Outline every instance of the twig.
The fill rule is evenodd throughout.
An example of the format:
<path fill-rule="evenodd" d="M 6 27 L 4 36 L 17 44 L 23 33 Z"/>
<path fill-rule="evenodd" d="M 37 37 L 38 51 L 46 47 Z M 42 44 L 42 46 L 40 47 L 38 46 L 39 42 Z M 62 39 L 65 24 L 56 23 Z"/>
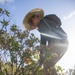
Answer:
<path fill-rule="evenodd" d="M 40 64 L 34 72 L 33 75 L 35 75 L 42 64 Z"/>
<path fill-rule="evenodd" d="M 23 62 L 21 62 L 15 72 L 14 75 L 16 75 L 22 63 Z"/>

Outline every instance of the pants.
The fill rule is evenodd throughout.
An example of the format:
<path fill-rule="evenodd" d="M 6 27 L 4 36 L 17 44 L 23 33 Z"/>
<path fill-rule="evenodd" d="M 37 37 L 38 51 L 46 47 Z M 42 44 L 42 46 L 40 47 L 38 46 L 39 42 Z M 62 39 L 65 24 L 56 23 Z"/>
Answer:
<path fill-rule="evenodd" d="M 48 37 L 44 36 L 41 36 L 41 44 L 46 45 L 46 41 L 48 41 L 48 45 L 49 43 L 48 47 L 51 47 L 50 50 L 44 52 L 41 52 L 45 54 L 43 54 L 41 55 L 44 55 L 44 56 L 39 57 L 43 59 L 44 57 L 46 60 L 45 55 L 46 53 L 46 55 L 50 56 L 49 55 L 51 56 L 53 54 L 57 54 L 54 56 L 50 58 L 52 59 L 47 60 L 44 62 L 43 71 L 43 75 L 53 75 L 53 74 L 51 74 L 46 70 L 49 69 L 52 67 L 54 67 L 54 66 L 61 58 L 65 53 L 67 51 L 68 45 L 68 40 L 66 39 L 61 40 L 57 39 L 55 39 L 53 40 Z M 53 41 L 52 42 L 52 43 L 49 42 Z M 54 75 L 57 75 L 55 73 Z M 43 51 L 43 49 L 41 50 Z"/>

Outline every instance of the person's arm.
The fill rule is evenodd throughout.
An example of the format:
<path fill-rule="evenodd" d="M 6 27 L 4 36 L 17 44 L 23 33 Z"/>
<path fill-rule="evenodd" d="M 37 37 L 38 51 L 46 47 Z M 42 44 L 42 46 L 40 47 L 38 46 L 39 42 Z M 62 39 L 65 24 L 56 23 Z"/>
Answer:
<path fill-rule="evenodd" d="M 38 25 L 38 31 L 41 33 L 46 33 L 47 30 L 49 30 L 48 26 L 46 24 L 43 20 L 43 18 Z"/>
<path fill-rule="evenodd" d="M 50 20 L 54 22 L 58 25 L 61 26 L 61 21 L 59 17 L 58 17 L 54 14 L 50 14 L 48 15 L 47 15 L 43 18 Z"/>

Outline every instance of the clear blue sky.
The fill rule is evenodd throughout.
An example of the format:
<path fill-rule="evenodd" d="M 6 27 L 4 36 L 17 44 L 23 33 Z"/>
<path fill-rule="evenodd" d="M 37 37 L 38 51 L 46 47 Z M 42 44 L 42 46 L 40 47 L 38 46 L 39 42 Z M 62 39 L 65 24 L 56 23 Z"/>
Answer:
<path fill-rule="evenodd" d="M 60 65 L 64 68 L 68 68 L 72 67 L 75 63 L 74 56 L 75 58 L 74 54 L 75 56 L 75 51 L 73 50 L 75 50 L 74 46 L 75 34 L 74 36 L 75 32 L 75 0 L 0 0 L 0 7 L 1 7 L 8 10 L 8 12 L 9 10 L 12 16 L 14 15 L 13 19 L 13 23 L 15 23 L 21 28 L 24 30 L 23 25 L 22 27 L 22 22 L 25 15 L 31 10 L 35 8 L 42 8 L 44 10 L 45 14 L 45 15 L 50 14 L 55 14 L 60 17 L 60 18 L 62 22 L 62 28 L 67 32 L 69 41 L 70 43 L 69 47 L 67 52 L 64 56 L 58 63 Z M 40 36 L 38 31 L 36 30 L 31 31 L 39 38 Z"/>

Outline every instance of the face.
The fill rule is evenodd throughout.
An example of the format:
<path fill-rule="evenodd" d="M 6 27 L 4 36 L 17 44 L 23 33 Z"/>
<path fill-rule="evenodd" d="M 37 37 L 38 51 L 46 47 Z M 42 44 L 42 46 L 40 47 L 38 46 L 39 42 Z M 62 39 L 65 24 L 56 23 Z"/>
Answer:
<path fill-rule="evenodd" d="M 33 16 L 30 22 L 32 22 L 32 26 L 37 27 L 37 26 L 41 19 L 39 15 L 35 15 L 34 18 Z"/>

